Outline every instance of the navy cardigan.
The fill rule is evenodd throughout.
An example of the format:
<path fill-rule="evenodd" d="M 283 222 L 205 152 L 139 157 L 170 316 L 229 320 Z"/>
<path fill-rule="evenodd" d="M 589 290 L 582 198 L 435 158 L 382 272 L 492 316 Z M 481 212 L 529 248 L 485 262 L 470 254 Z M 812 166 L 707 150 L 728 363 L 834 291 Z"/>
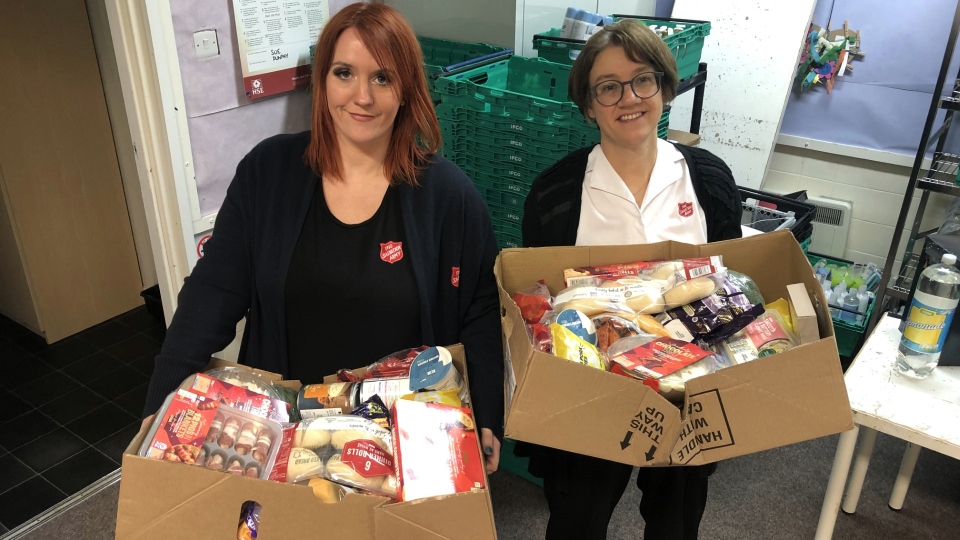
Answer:
<path fill-rule="evenodd" d="M 225 348 L 234 338 L 236 325 L 245 315 L 247 319 L 240 353 L 241 364 L 289 376 L 286 337 L 284 293 L 288 267 L 319 178 L 302 160 L 311 133 L 273 136 L 257 145 L 240 163 L 218 215 L 212 237 L 205 245 L 205 254 L 185 281 L 178 297 L 178 306 L 155 364 L 144 413 L 155 413 L 165 397 L 188 376 L 204 368 L 213 353 Z M 493 269 L 498 250 L 486 207 L 470 180 L 455 164 L 435 156 L 418 177 L 419 187 L 401 184 L 400 191 L 403 222 L 408 246 L 404 251 L 411 258 L 420 296 L 423 340 L 428 345 L 464 344 L 477 424 L 503 437 L 503 356 L 500 329 L 498 292 Z M 369 334 L 375 340 L 377 326 L 389 323 L 389 315 L 370 305 Z"/>

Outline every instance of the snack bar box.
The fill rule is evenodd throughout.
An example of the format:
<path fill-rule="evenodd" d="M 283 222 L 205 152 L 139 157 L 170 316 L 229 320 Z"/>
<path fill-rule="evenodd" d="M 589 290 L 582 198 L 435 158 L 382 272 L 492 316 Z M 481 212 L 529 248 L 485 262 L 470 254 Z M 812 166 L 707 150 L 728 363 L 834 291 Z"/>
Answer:
<path fill-rule="evenodd" d="M 506 355 L 506 437 L 637 466 L 700 465 L 846 431 L 854 427 L 827 302 L 805 256 L 790 231 L 780 231 L 747 238 L 697 246 L 676 242 L 629 246 L 594 246 L 506 249 L 498 256 L 495 269 L 499 288 Z M 817 312 L 820 340 L 784 352 L 688 381 L 682 409 L 637 381 L 534 350 L 512 295 L 545 279 L 553 295 L 564 288 L 563 270 L 567 268 L 649 260 L 703 257 L 722 254 L 724 266 L 752 277 L 768 302 L 788 297 L 787 285 L 803 283 Z"/>
<path fill-rule="evenodd" d="M 257 501 L 262 507 L 258 540 L 279 540 L 293 538 L 348 538 L 352 540 L 411 540 L 429 538 L 476 540 L 496 540 L 496 534 L 489 488 L 481 491 L 396 503 L 385 497 L 361 495 L 349 495 L 337 504 L 325 504 L 316 499 L 309 487 L 248 478 L 198 467 L 143 458 L 136 455 L 148 431 L 149 425 L 135 437 L 123 456 L 116 534 L 117 540 L 236 538 L 241 506 L 247 500 Z M 458 370 L 466 377 L 467 370 L 462 345 L 448 347 Z M 281 380 L 277 374 L 255 371 L 271 380 Z M 215 360 L 208 368 L 235 364 Z M 298 381 L 283 381 L 286 386 L 299 388 Z"/>

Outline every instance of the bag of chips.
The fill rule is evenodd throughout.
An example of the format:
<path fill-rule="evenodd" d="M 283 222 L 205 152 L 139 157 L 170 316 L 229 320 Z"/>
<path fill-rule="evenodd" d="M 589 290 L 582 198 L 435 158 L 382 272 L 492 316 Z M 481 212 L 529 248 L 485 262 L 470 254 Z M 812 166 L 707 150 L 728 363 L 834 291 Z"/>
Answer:
<path fill-rule="evenodd" d="M 534 287 L 518 292 L 513 295 L 513 299 L 519 308 L 524 321 L 529 324 L 536 324 L 545 323 L 549 318 L 552 311 L 552 298 L 545 281 L 541 280 Z"/>

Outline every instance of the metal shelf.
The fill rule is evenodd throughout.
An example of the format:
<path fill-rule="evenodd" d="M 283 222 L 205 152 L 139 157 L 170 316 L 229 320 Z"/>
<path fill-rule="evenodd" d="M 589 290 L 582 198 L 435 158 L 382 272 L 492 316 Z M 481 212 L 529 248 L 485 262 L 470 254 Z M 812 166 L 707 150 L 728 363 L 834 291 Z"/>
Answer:
<path fill-rule="evenodd" d="M 960 167 L 960 155 L 946 153 L 941 152 L 935 154 L 930 168 L 927 175 L 918 179 L 918 187 L 925 190 L 953 195 L 960 196 L 960 186 L 957 185 L 957 174 Z"/>
<path fill-rule="evenodd" d="M 942 98 L 940 104 L 941 109 L 956 111 L 960 111 L 960 78 L 953 84 L 953 89 L 950 94 Z"/>

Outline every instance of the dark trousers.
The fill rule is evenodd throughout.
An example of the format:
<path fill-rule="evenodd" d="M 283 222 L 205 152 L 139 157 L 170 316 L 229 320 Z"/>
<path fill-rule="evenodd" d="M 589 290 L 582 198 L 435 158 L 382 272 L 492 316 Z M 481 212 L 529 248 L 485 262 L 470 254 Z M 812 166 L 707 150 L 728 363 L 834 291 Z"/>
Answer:
<path fill-rule="evenodd" d="M 632 466 L 557 450 L 550 451 L 561 453 L 551 460 L 554 467 L 544 471 L 544 488 L 550 512 L 545 540 L 606 540 L 609 521 L 630 479 Z M 642 492 L 640 512 L 645 521 L 644 540 L 696 540 L 707 498 L 708 476 L 716 469 L 716 464 L 694 467 L 639 468 L 637 486 Z"/>

